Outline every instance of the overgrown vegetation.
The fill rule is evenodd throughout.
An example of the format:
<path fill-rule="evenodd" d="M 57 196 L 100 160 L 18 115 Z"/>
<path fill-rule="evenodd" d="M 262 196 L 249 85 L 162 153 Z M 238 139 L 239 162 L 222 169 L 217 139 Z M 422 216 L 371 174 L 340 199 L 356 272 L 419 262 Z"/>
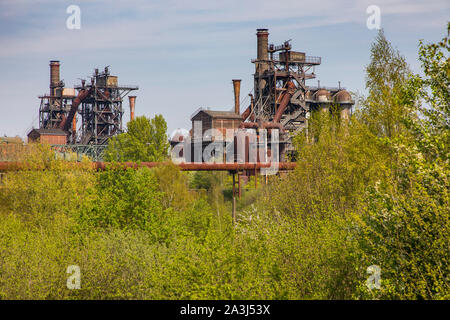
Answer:
<path fill-rule="evenodd" d="M 93 171 L 86 160 L 75 170 L 69 162 L 56 160 L 49 148 L 35 145 L 26 157 L 27 164 L 41 169 L 7 172 L 0 187 L 0 298 L 7 299 L 348 299 L 449 299 L 449 149 L 449 90 L 450 86 L 449 39 L 445 38 L 437 44 L 420 44 L 419 52 L 424 75 L 412 75 L 404 59 L 380 33 L 372 47 L 372 59 L 367 68 L 367 96 L 349 122 L 342 122 L 335 113 L 313 113 L 307 133 L 294 137 L 297 150 L 297 170 L 285 176 L 270 177 L 268 185 L 254 189 L 250 181 L 244 189 L 244 197 L 239 206 L 237 226 L 232 225 L 229 199 L 231 178 L 223 173 L 183 173 L 174 165 L 164 165 L 151 169 L 127 170 L 115 165 L 103 172 Z M 162 141 L 166 129 L 164 120 L 138 118 L 129 125 L 129 132 L 114 139 L 109 150 L 110 160 L 131 161 L 161 161 L 167 154 L 167 147 Z M 69 290 L 66 286 L 68 265 L 79 265 L 81 269 L 81 290 Z M 381 288 L 369 290 L 366 285 L 367 268 L 377 264 L 381 269 Z"/>
<path fill-rule="evenodd" d="M 120 162 L 135 161 L 156 162 L 165 160 L 168 155 L 169 144 L 167 137 L 167 124 L 162 115 L 157 115 L 151 119 L 144 116 L 139 117 L 127 123 L 127 132 L 118 135 L 110 140 L 104 154 L 104 161 L 116 161 Z"/>

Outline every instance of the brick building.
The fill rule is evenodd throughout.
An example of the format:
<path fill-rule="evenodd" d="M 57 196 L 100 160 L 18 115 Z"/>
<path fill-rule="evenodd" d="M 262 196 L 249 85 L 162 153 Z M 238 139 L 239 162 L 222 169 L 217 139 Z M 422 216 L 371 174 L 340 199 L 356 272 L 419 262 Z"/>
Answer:
<path fill-rule="evenodd" d="M 205 135 L 205 132 L 210 129 L 217 129 L 222 134 L 223 140 L 225 140 L 226 134 L 226 130 L 229 129 L 236 131 L 239 127 L 242 121 L 242 116 L 234 112 L 226 111 L 214 111 L 210 110 L 200 109 L 191 117 L 193 131 L 194 129 L 194 122 L 199 120 L 202 124 L 202 135 Z M 204 138 L 208 140 L 208 136 Z"/>
<path fill-rule="evenodd" d="M 32 129 L 28 134 L 28 142 L 36 142 L 52 144 L 57 144 L 62 145 L 67 143 L 67 133 L 61 129 Z"/>

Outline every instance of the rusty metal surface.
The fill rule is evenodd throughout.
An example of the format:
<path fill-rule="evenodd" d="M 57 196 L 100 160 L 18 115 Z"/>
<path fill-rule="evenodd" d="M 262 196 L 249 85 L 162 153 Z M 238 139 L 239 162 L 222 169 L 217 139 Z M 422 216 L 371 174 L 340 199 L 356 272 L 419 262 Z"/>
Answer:
<path fill-rule="evenodd" d="M 73 117 L 72 126 L 72 134 L 74 134 L 75 136 L 76 132 L 77 120 L 75 116 Z"/>
<path fill-rule="evenodd" d="M 350 93 L 346 90 L 339 90 L 334 97 L 336 102 L 341 103 L 352 103 L 352 98 Z"/>
<path fill-rule="evenodd" d="M 184 171 L 231 171 L 231 172 L 247 170 L 258 170 L 265 168 L 278 167 L 279 170 L 294 170 L 297 164 L 293 162 L 265 163 L 261 162 L 257 163 L 251 163 L 247 162 L 245 163 L 184 163 L 174 164 Z M 151 168 L 163 165 L 172 164 L 172 162 L 143 162 L 139 163 L 133 162 L 118 163 L 96 162 L 92 162 L 90 165 L 92 169 L 99 170 L 105 170 L 109 167 L 114 168 L 129 168 L 136 169 L 142 167 L 146 167 Z M 31 169 L 36 170 L 44 170 L 45 166 L 39 167 L 35 166 L 31 167 L 25 162 L 4 161 L 0 163 L 0 171 L 10 171 L 27 170 Z M 86 164 L 78 162 L 68 162 L 68 168 L 85 168 Z"/>
<path fill-rule="evenodd" d="M 50 61 L 50 94 L 51 96 L 55 96 L 55 89 L 58 85 L 60 81 L 60 65 L 59 61 L 55 60 L 51 60 L 53 61 Z"/>
<path fill-rule="evenodd" d="M 74 100 L 72 104 L 71 108 L 67 117 L 60 123 L 59 128 L 63 129 L 64 131 L 68 131 L 70 125 L 74 117 L 78 107 L 85 98 L 89 95 L 90 95 L 93 90 L 92 86 L 89 90 L 85 89 L 81 90 L 78 95 Z"/>
<path fill-rule="evenodd" d="M 242 120 L 245 121 L 247 119 L 251 112 L 251 106 L 249 106 L 249 108 L 248 106 L 242 114 Z"/>
<path fill-rule="evenodd" d="M 242 122 L 240 126 L 241 129 L 278 129 L 283 132 L 284 130 L 284 128 L 282 124 L 278 122 L 266 122 L 259 124 L 261 123 L 253 122 Z"/>
<path fill-rule="evenodd" d="M 243 122 L 240 124 L 240 128 L 255 129 L 259 128 L 259 124 L 256 122 Z"/>
<path fill-rule="evenodd" d="M 136 96 L 129 96 L 129 100 L 130 114 L 130 120 L 134 120 L 135 118 L 135 106 Z"/>
<path fill-rule="evenodd" d="M 287 91 L 284 92 L 279 106 L 277 112 L 276 112 L 274 117 L 273 122 L 278 123 L 279 123 L 284 112 L 286 108 L 289 103 L 292 96 L 295 92 L 296 88 L 295 84 L 291 81 L 290 80 L 287 84 Z"/>
<path fill-rule="evenodd" d="M 256 32 L 258 44 L 258 53 L 257 57 L 258 59 L 267 60 L 268 56 L 268 38 L 269 34 L 268 29 L 257 29 L 257 34 Z"/>
<path fill-rule="evenodd" d="M 250 100 L 250 104 L 242 114 L 241 116 L 242 120 L 242 121 L 246 121 L 248 117 L 249 119 L 249 120 L 253 122 L 255 120 L 255 116 L 253 112 L 254 108 L 254 101 L 253 94 L 249 94 Z M 250 119 L 249 117 L 250 115 Z"/>
<path fill-rule="evenodd" d="M 240 88 L 241 80 L 239 79 L 232 79 L 234 91 L 235 105 L 235 113 L 239 115 L 240 113 Z"/>

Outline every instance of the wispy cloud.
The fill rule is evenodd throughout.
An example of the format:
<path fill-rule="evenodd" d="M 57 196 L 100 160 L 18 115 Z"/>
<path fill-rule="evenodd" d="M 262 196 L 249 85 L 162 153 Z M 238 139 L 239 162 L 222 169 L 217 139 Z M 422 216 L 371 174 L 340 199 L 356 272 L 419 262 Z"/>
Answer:
<path fill-rule="evenodd" d="M 361 23 L 366 17 L 365 8 L 374 1 L 335 1 L 331 0 L 321 1 L 300 1 L 296 0 L 272 1 L 244 1 L 240 0 L 216 1 L 203 0 L 195 1 L 145 1 L 141 0 L 123 1 L 110 1 L 104 0 L 94 1 L 5 0 L 0 3 L 0 26 L 5 30 L 11 30 L 0 35 L 0 42 L 3 48 L 0 52 L 0 57 L 16 56 L 22 54 L 54 52 L 55 43 L 60 51 L 77 51 L 99 49 L 111 49 L 135 47 L 150 48 L 156 46 L 177 46 L 199 43 L 222 36 L 224 40 L 236 38 L 246 29 L 253 29 L 255 23 L 275 26 L 275 30 L 308 28 L 348 23 Z M 379 1 L 375 3 L 381 7 L 383 16 L 396 15 L 400 22 L 411 18 L 411 14 L 420 15 L 449 8 L 448 1 L 414 1 L 399 0 L 395 1 Z M 82 8 L 82 29 L 76 31 L 66 30 L 65 25 L 66 14 L 65 8 L 74 1 Z M 414 19 L 414 24 L 422 26 L 434 25 L 437 21 L 428 19 Z M 21 31 L 17 33 L 14 29 Z"/>

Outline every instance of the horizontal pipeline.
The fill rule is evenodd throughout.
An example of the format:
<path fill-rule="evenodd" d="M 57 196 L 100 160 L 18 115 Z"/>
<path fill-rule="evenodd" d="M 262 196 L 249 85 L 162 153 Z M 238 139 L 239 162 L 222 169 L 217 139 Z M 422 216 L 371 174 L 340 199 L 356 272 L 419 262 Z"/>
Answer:
<path fill-rule="evenodd" d="M 259 162 L 257 163 L 252 163 L 247 162 L 243 163 L 184 163 L 174 164 L 184 171 L 230 171 L 253 170 L 260 170 L 264 168 L 272 168 L 280 170 L 292 170 L 296 168 L 296 163 L 290 162 L 266 163 Z M 99 170 L 106 170 L 110 166 L 117 168 L 133 168 L 146 167 L 150 168 L 162 165 L 172 164 L 169 162 L 142 162 L 138 163 L 134 162 L 114 163 L 102 162 L 92 162 L 91 165 L 92 169 Z M 31 167 L 22 162 L 13 162 L 7 161 L 5 162 L 0 162 L 0 171 L 11 171 L 35 169 L 36 170 L 45 168 Z M 79 162 L 71 162 L 69 168 L 86 166 L 87 165 Z"/>

